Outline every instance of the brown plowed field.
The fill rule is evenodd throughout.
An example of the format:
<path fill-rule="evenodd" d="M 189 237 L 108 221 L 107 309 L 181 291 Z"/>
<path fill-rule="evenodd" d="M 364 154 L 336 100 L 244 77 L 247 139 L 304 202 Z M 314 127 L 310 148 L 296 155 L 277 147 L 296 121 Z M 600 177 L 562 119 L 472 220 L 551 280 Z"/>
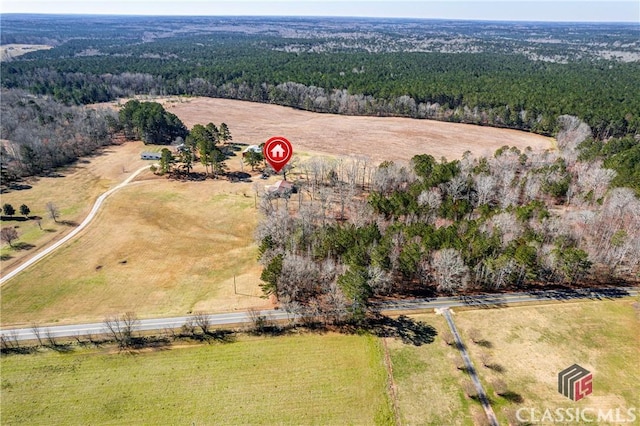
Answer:
<path fill-rule="evenodd" d="M 534 149 L 552 148 L 553 139 L 527 132 L 437 121 L 390 117 L 361 117 L 314 113 L 281 106 L 224 99 L 202 98 L 174 98 L 162 100 L 166 108 L 177 115 L 190 128 L 195 124 L 227 122 L 235 141 L 256 144 L 262 143 L 272 136 L 284 136 L 291 141 L 296 152 L 319 153 L 334 155 L 368 155 L 373 161 L 394 160 L 408 160 L 416 154 L 428 153 L 439 159 L 443 156 L 449 159 L 460 158 L 467 149 L 475 154 L 491 154 L 498 148 L 505 145 L 514 146 L 523 149 L 529 146 Z"/>

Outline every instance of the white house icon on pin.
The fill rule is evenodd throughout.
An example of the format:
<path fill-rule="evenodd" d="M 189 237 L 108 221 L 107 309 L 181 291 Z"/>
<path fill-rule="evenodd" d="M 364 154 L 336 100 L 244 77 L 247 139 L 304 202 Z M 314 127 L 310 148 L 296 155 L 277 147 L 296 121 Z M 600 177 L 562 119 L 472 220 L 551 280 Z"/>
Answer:
<path fill-rule="evenodd" d="M 282 144 L 278 144 L 273 148 L 271 150 L 271 156 L 274 158 L 282 158 L 284 157 L 284 153 L 285 151 L 281 145 Z"/>

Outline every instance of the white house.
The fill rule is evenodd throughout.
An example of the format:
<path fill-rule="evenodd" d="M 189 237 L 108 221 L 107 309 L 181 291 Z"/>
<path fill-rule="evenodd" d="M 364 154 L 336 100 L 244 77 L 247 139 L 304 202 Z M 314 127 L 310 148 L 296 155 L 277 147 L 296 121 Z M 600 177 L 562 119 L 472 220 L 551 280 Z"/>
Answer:
<path fill-rule="evenodd" d="M 244 149 L 242 153 L 243 158 L 248 152 L 261 153 L 262 153 L 262 150 L 260 146 L 256 145 L 251 145 Z"/>
<path fill-rule="evenodd" d="M 146 160 L 160 160 L 161 158 L 161 153 L 153 152 L 143 152 L 141 155 L 141 159 Z"/>

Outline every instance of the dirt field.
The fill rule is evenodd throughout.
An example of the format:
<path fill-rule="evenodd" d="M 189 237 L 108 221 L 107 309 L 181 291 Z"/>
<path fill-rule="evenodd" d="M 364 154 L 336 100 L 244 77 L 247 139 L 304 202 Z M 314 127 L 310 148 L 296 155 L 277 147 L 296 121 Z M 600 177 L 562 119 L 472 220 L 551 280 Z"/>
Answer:
<path fill-rule="evenodd" d="M 439 159 L 443 156 L 449 159 L 459 158 L 467 150 L 475 154 L 491 154 L 498 148 L 505 145 L 516 146 L 522 150 L 528 146 L 534 149 L 551 148 L 552 139 L 526 132 L 462 124 L 404 118 L 360 117 L 313 113 L 280 106 L 223 99 L 201 98 L 174 98 L 164 101 L 165 107 L 182 119 L 189 128 L 196 124 L 217 123 L 224 122 L 229 125 L 234 141 L 259 144 L 276 135 L 287 137 L 292 143 L 296 152 L 323 153 L 331 155 L 368 155 L 373 161 L 396 160 L 408 160 L 416 154 L 428 153 Z"/>

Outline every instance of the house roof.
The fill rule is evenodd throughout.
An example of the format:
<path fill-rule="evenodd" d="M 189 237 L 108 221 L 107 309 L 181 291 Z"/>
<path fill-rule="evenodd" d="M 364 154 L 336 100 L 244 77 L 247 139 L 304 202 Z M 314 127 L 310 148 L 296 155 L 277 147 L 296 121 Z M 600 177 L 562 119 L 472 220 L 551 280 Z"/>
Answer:
<path fill-rule="evenodd" d="M 281 181 L 278 181 L 272 185 L 266 186 L 265 189 L 269 192 L 283 192 L 292 190 L 294 186 L 291 182 L 283 180 L 279 180 Z"/>
<path fill-rule="evenodd" d="M 262 151 L 262 149 L 257 145 L 251 145 L 249 146 L 243 150 L 243 153 L 246 153 L 250 151 L 261 153 Z"/>

